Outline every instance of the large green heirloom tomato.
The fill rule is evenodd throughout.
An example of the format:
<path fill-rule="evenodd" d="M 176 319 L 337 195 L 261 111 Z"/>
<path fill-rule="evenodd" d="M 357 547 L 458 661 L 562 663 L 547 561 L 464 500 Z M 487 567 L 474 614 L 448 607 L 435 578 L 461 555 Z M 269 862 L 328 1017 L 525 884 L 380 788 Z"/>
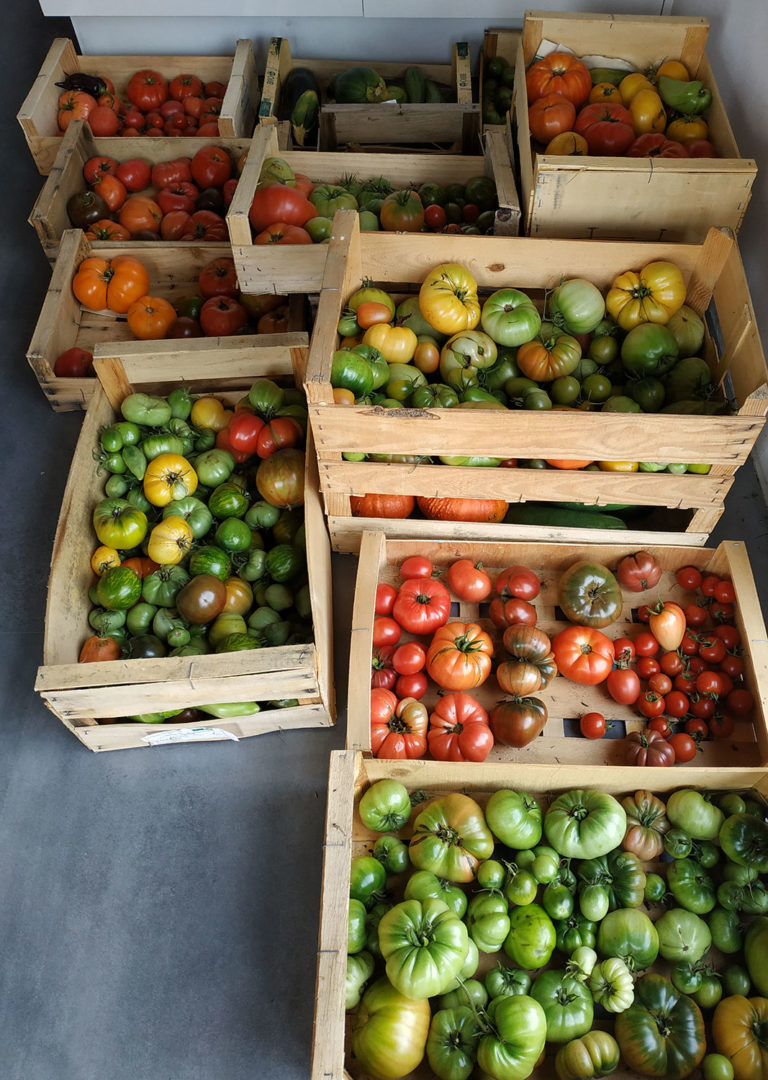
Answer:
<path fill-rule="evenodd" d="M 558 602 L 568 620 L 579 625 L 599 629 L 608 626 L 621 616 L 623 601 L 621 588 L 613 573 L 604 565 L 595 561 L 582 559 L 576 562 L 562 572 L 558 580 Z"/>
<path fill-rule="evenodd" d="M 468 902 L 467 895 L 461 888 L 447 880 L 438 877 L 430 871 L 423 870 L 412 874 L 407 880 L 404 892 L 404 898 L 422 900 L 432 898 L 442 900 L 458 917 L 462 918 L 467 909 Z"/>
<path fill-rule="evenodd" d="M 682 829 L 695 839 L 704 840 L 715 840 L 718 836 L 725 819 L 724 813 L 698 791 L 691 789 L 681 789 L 674 792 L 667 800 L 667 816 L 672 825 Z"/>
<path fill-rule="evenodd" d="M 480 893 L 470 899 L 466 920 L 470 936 L 481 952 L 488 953 L 499 952 L 510 930 L 510 923 L 507 900 L 500 894 Z"/>
<path fill-rule="evenodd" d="M 178 516 L 186 520 L 192 530 L 194 539 L 198 540 L 203 538 L 211 529 L 213 522 L 213 516 L 204 502 L 193 496 L 188 496 L 182 499 L 173 501 L 163 508 L 162 517 Z"/>
<path fill-rule="evenodd" d="M 345 991 L 345 1010 L 354 1009 L 359 1003 L 365 986 L 372 975 L 375 967 L 375 960 L 368 951 L 362 951 L 352 955 L 347 955 L 347 969 Z"/>
<path fill-rule="evenodd" d="M 597 858 L 584 861 L 578 866 L 577 877 L 585 885 L 599 885 L 606 888 L 610 909 L 625 907 L 638 907 L 643 903 L 646 880 L 646 876 L 638 857 L 630 851 L 616 850 Z"/>
<path fill-rule="evenodd" d="M 719 841 L 725 855 L 734 862 L 743 865 L 756 867 L 761 874 L 768 873 L 768 824 L 751 813 L 738 813 L 726 818 L 719 832 Z"/>
<path fill-rule="evenodd" d="M 475 1066 L 477 1045 L 480 1035 L 474 1010 L 466 1005 L 441 1009 L 433 1014 L 426 1046 L 426 1055 L 431 1068 L 439 1080 L 468 1080 Z"/>
<path fill-rule="evenodd" d="M 635 1001 L 626 1011 L 618 1015 L 615 1022 L 615 1035 L 623 1057 L 628 1067 L 643 1076 L 660 1077 L 666 1080 L 680 1080 L 692 1074 L 706 1053 L 706 1039 L 703 1017 L 697 1004 L 689 997 L 676 991 L 670 980 L 659 974 L 649 973 L 637 981 L 635 988 Z"/>
<path fill-rule="evenodd" d="M 398 781 L 389 779 L 383 779 L 372 784 L 362 795 L 358 809 L 361 820 L 369 828 L 379 832 L 398 831 L 410 820 L 411 806 L 410 797 L 405 786 Z"/>
<path fill-rule="evenodd" d="M 331 376 L 331 387 L 350 390 L 354 395 L 356 399 L 371 393 L 374 382 L 374 373 L 368 361 L 356 352 L 344 349 L 335 351 L 332 359 Z"/>
<path fill-rule="evenodd" d="M 386 882 L 386 871 L 380 862 L 372 856 L 356 856 L 351 862 L 349 896 L 361 901 L 366 907 L 370 907 L 382 898 Z"/>
<path fill-rule="evenodd" d="M 592 333 L 603 320 L 605 312 L 605 303 L 601 292 L 595 285 L 584 279 L 577 278 L 564 281 L 548 296 L 548 316 L 557 326 L 571 334 L 579 334 Z"/>
<path fill-rule="evenodd" d="M 549 844 L 562 856 L 570 858 L 594 859 L 620 846 L 626 831 L 626 812 L 619 802 L 610 794 L 591 790 L 574 789 L 561 794 L 551 803 L 544 816 L 544 833 Z"/>
<path fill-rule="evenodd" d="M 657 376 L 663 375 L 673 367 L 678 357 L 678 347 L 674 337 L 664 326 L 653 323 L 641 323 L 630 330 L 621 345 L 621 360 L 625 371 L 628 375 L 636 377 Z"/>
<path fill-rule="evenodd" d="M 379 924 L 379 943 L 388 979 L 399 992 L 411 999 L 423 999 L 443 993 L 460 972 L 466 957 L 468 945 L 468 928 L 442 901 L 431 899 L 421 901 L 410 899 L 397 904 L 384 915 Z"/>
<path fill-rule="evenodd" d="M 534 970 L 545 966 L 551 957 L 556 945 L 556 932 L 553 922 L 543 908 L 535 902 L 522 907 L 513 908 L 510 914 L 510 931 L 504 943 L 504 950 L 516 966 L 528 970 Z"/>
<path fill-rule="evenodd" d="M 214 448 L 202 452 L 194 459 L 194 468 L 198 475 L 199 482 L 207 487 L 214 488 L 228 480 L 234 469 L 236 463 L 233 455 L 224 449 Z"/>
<path fill-rule="evenodd" d="M 750 925 L 746 935 L 745 944 L 745 952 L 747 968 L 754 985 L 761 995 L 768 996 L 768 918 L 759 915 Z"/>
<path fill-rule="evenodd" d="M 611 1075 L 618 1067 L 620 1056 L 619 1046 L 611 1034 L 596 1029 L 577 1039 L 571 1040 L 559 1049 L 555 1058 L 555 1068 L 559 1080 L 595 1080 Z"/>
<path fill-rule="evenodd" d="M 337 209 L 358 209 L 358 202 L 355 196 L 342 187 L 326 184 L 316 186 L 309 197 L 309 201 L 316 207 L 318 216 L 332 219 Z"/>
<path fill-rule="evenodd" d="M 617 957 L 622 959 L 632 971 L 637 971 L 650 967 L 655 961 L 659 952 L 659 932 L 646 913 L 636 908 L 621 908 L 608 913 L 598 926 L 597 950 L 604 957 Z"/>
<path fill-rule="evenodd" d="M 487 823 L 494 835 L 506 845 L 516 850 L 529 849 L 539 844 L 542 834 L 542 814 L 541 807 L 531 795 L 513 790 L 501 789 L 494 792 L 487 803 L 485 813 Z"/>
<path fill-rule="evenodd" d="M 431 1013 L 428 999 L 410 999 L 399 993 L 384 976 L 372 984 L 365 992 L 360 1003 L 352 1036 L 352 1053 L 363 1069 L 379 1080 L 399 1080 L 416 1069 L 423 1059 L 430 1025 Z"/>
<path fill-rule="evenodd" d="M 588 987 L 584 982 L 562 970 L 551 969 L 543 972 L 535 979 L 531 988 L 530 995 L 541 1004 L 544 1010 L 547 1024 L 547 1042 L 562 1043 L 586 1034 L 592 1026 L 594 1008 L 592 995 Z"/>
<path fill-rule="evenodd" d="M 712 945 L 711 932 L 706 922 L 696 914 L 683 908 L 676 907 L 668 910 L 656 921 L 655 926 L 659 941 L 659 952 L 663 958 L 674 963 L 684 960 L 694 963 L 703 957 Z"/>
<path fill-rule="evenodd" d="M 174 565 L 172 566 L 163 566 L 145 577 L 142 583 L 142 599 L 147 603 L 161 607 L 169 607 L 173 606 L 179 593 L 190 580 L 190 575 L 182 566 Z"/>
<path fill-rule="evenodd" d="M 172 416 L 172 407 L 165 398 L 139 393 L 134 393 L 126 396 L 121 405 L 121 413 L 125 420 L 131 423 L 155 427 L 160 427 L 168 423 Z"/>
<path fill-rule="evenodd" d="M 148 526 L 148 521 L 145 513 L 135 508 L 124 498 L 102 499 L 94 509 L 92 518 L 93 526 L 100 543 L 116 549 L 125 551 L 138 547 L 146 537 Z"/>
<path fill-rule="evenodd" d="M 541 325 L 541 318 L 534 304 L 526 294 L 516 289 L 502 289 L 491 294 L 483 304 L 481 314 L 481 324 L 485 332 L 490 335 L 497 344 L 504 346 L 518 346 L 533 339 L 539 332 Z"/>
<path fill-rule="evenodd" d="M 494 1012 L 494 1031 L 481 1036 L 477 1050 L 477 1062 L 484 1073 L 496 1080 L 524 1080 L 531 1076 L 533 1069 L 545 1046 L 547 1026 L 544 1010 L 537 1000 L 526 994 L 500 998 Z"/>
<path fill-rule="evenodd" d="M 507 967 L 499 962 L 496 967 L 490 970 L 485 977 L 485 986 L 491 998 L 514 996 L 528 993 L 531 985 L 531 977 L 528 973 L 517 968 Z"/>
<path fill-rule="evenodd" d="M 122 566 L 115 566 L 109 568 L 99 579 L 96 586 L 96 594 L 98 603 L 109 611 L 126 610 L 138 602 L 141 596 L 142 586 L 141 579 L 130 567 Z"/>
<path fill-rule="evenodd" d="M 716 904 L 716 888 L 713 880 L 696 859 L 689 857 L 677 860 L 673 860 L 667 869 L 667 880 L 669 888 L 677 903 L 682 907 L 699 915 L 712 911 Z"/>
<path fill-rule="evenodd" d="M 492 856 L 495 840 L 486 824 L 482 809 L 476 801 L 462 793 L 452 793 L 429 802 L 414 820 L 412 837 L 409 845 L 412 864 L 418 869 L 426 869 L 451 882 L 472 882 L 479 862 Z"/>
<path fill-rule="evenodd" d="M 497 348 L 495 343 L 487 333 L 475 330 L 466 330 L 454 335 L 446 342 L 441 351 L 439 365 L 440 374 L 443 381 L 458 393 L 478 384 L 480 372 L 493 366 L 497 358 Z"/>

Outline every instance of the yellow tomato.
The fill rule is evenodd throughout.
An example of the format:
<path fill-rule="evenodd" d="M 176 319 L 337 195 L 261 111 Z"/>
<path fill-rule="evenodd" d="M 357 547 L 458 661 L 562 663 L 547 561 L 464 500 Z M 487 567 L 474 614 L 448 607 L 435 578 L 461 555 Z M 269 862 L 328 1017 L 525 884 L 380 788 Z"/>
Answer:
<path fill-rule="evenodd" d="M 223 612 L 231 612 L 243 617 L 250 609 L 253 602 L 253 590 L 248 582 L 238 577 L 231 577 L 225 580 L 226 597 Z"/>
<path fill-rule="evenodd" d="M 105 545 L 100 545 L 94 552 L 91 558 L 91 567 L 98 576 L 102 576 L 108 569 L 121 565 L 121 559 L 118 552 L 115 548 Z"/>
<path fill-rule="evenodd" d="M 150 535 L 147 552 L 148 556 L 160 565 L 176 565 L 189 553 L 193 540 L 193 531 L 185 519 L 177 515 L 171 515 L 155 525 Z"/>
<path fill-rule="evenodd" d="M 622 329 L 628 330 L 645 321 L 664 325 L 685 301 L 686 289 L 683 277 L 678 267 L 672 262 L 660 260 L 648 264 L 638 273 L 628 270 L 616 278 L 606 297 L 606 311 Z"/>
<path fill-rule="evenodd" d="M 172 501 L 193 495 L 198 485 L 198 475 L 184 456 L 176 454 L 164 453 L 153 459 L 147 466 L 143 481 L 143 488 L 146 498 L 153 506 L 165 507 Z"/>
<path fill-rule="evenodd" d="M 652 132 L 664 132 L 667 121 L 666 112 L 662 101 L 658 93 L 652 89 L 641 89 L 633 97 L 630 103 L 629 108 L 632 118 L 633 129 L 636 135 Z"/>
<path fill-rule="evenodd" d="M 639 468 L 639 462 L 609 461 L 600 461 L 598 464 L 600 471 L 619 472 L 637 472 Z"/>
<path fill-rule="evenodd" d="M 333 388 L 333 400 L 335 404 L 346 405 L 355 405 L 355 396 L 353 392 L 344 388 Z"/>
<path fill-rule="evenodd" d="M 680 117 L 670 122 L 665 131 L 666 137 L 673 141 L 682 143 L 684 145 L 695 140 L 708 138 L 709 131 L 707 123 L 701 116 L 690 117 Z"/>
<path fill-rule="evenodd" d="M 231 634 L 247 632 L 247 625 L 242 615 L 227 610 L 218 615 L 211 625 L 208 631 L 208 641 L 215 649 L 218 644 Z"/>
<path fill-rule="evenodd" d="M 765 1047 L 761 1035 L 768 1023 L 768 999 L 761 997 L 747 998 L 741 995 L 731 995 L 719 1001 L 712 1019 L 712 1031 L 715 1048 L 729 1059 L 733 1067 L 735 1080 L 764 1080 L 768 1075 L 768 1051 Z"/>
<path fill-rule="evenodd" d="M 620 92 L 619 87 L 611 83 L 605 82 L 601 82 L 594 85 L 590 93 L 588 101 L 592 103 L 610 102 L 619 104 L 623 104 Z"/>
<path fill-rule="evenodd" d="M 624 77 L 619 85 L 619 92 L 623 103 L 627 108 L 635 95 L 641 90 L 654 90 L 654 86 L 646 76 L 640 72 L 634 72 Z"/>
<path fill-rule="evenodd" d="M 356 336 L 346 336 L 341 339 L 340 349 L 352 349 L 356 345 L 362 343 L 362 337 L 358 335 Z"/>
<path fill-rule="evenodd" d="M 657 68 L 655 73 L 656 79 L 660 76 L 664 76 L 682 81 L 690 81 L 690 74 L 687 68 L 681 61 L 675 60 L 666 60 Z"/>
<path fill-rule="evenodd" d="M 452 263 L 445 263 L 437 266 L 426 276 L 419 292 L 419 307 L 422 315 L 432 327 L 440 333 L 451 335 L 466 330 L 474 329 L 479 324 L 481 311 L 477 295 L 477 282 L 463 265 Z"/>
<path fill-rule="evenodd" d="M 405 326 L 394 327 L 387 323 L 378 323 L 368 328 L 363 337 L 363 344 L 376 348 L 389 364 L 396 363 L 407 364 L 412 360 L 418 343 L 418 338 L 414 331 Z"/>
<path fill-rule="evenodd" d="M 198 428 L 205 428 L 217 432 L 226 427 L 233 415 L 231 410 L 226 409 L 218 399 L 211 397 L 200 397 L 193 403 L 190 415 L 190 422 Z"/>
<path fill-rule="evenodd" d="M 546 147 L 545 154 L 569 156 L 586 156 L 590 153 L 587 141 L 584 136 L 572 131 L 563 132 L 553 138 Z"/>

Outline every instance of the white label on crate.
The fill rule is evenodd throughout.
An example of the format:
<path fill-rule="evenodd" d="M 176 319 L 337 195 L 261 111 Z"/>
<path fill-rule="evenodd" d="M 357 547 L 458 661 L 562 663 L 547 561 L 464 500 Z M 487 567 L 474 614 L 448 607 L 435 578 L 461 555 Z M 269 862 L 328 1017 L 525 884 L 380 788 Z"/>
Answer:
<path fill-rule="evenodd" d="M 152 746 L 163 745 L 175 743 L 224 740 L 239 741 L 238 737 L 224 729 L 212 728 L 193 727 L 191 728 L 182 728 L 152 732 L 142 737 L 142 741 Z"/>

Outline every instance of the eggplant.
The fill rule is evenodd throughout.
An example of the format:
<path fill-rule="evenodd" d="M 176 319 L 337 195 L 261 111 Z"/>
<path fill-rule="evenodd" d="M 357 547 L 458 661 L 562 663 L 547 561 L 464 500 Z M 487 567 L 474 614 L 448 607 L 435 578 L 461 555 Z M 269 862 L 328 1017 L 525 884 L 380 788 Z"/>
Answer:
<path fill-rule="evenodd" d="M 79 72 L 69 75 L 62 81 L 55 83 L 56 86 L 61 88 L 66 91 L 78 91 L 87 93 L 96 98 L 107 91 L 107 85 L 101 77 Z"/>

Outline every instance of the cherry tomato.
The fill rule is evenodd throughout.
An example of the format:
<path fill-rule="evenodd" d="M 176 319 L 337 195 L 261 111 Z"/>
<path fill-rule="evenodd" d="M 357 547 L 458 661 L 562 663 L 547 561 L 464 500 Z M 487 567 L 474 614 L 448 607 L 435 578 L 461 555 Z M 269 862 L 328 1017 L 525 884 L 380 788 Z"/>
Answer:
<path fill-rule="evenodd" d="M 651 613 L 651 606 L 647 604 L 643 604 L 637 609 L 636 616 L 639 622 L 648 623 Z"/>
<path fill-rule="evenodd" d="M 696 743 L 690 735 L 682 732 L 678 732 L 670 737 L 669 742 L 672 746 L 675 752 L 675 762 L 684 763 L 692 760 L 695 758 L 697 750 Z"/>
<path fill-rule="evenodd" d="M 685 722 L 685 732 L 696 739 L 706 738 L 709 733 L 709 724 L 703 719 L 694 717 Z"/>
<path fill-rule="evenodd" d="M 660 670 L 666 675 L 672 677 L 680 673 L 683 669 L 683 661 L 679 654 L 675 651 L 669 651 L 662 654 L 659 660 Z"/>
<path fill-rule="evenodd" d="M 371 688 L 382 687 L 392 691 L 397 680 L 397 674 L 392 665 L 392 655 L 394 650 L 392 644 L 373 648 L 371 667 Z"/>
<path fill-rule="evenodd" d="M 422 670 L 426 663 L 426 651 L 422 645 L 416 642 L 407 642 L 398 646 L 395 650 L 392 657 L 392 664 L 395 671 L 400 675 L 409 675 Z"/>
<path fill-rule="evenodd" d="M 722 639 L 715 636 L 704 638 L 699 644 L 699 656 L 708 663 L 713 664 L 720 664 L 726 655 L 726 646 Z"/>
<path fill-rule="evenodd" d="M 708 696 L 699 696 L 695 693 L 690 700 L 690 711 L 694 717 L 707 719 L 714 715 L 715 709 L 715 702 L 713 698 Z"/>
<path fill-rule="evenodd" d="M 671 717 L 676 718 L 682 717 L 688 712 L 689 706 L 689 701 L 687 695 L 679 690 L 673 688 L 665 697 L 666 711 Z"/>
<path fill-rule="evenodd" d="M 688 672 L 694 677 L 706 668 L 706 663 L 699 655 L 688 657 Z"/>
<path fill-rule="evenodd" d="M 643 716 L 650 718 L 661 715 L 665 710 L 665 701 L 664 697 L 651 690 L 647 690 L 640 695 L 636 702 L 637 707 Z"/>
<path fill-rule="evenodd" d="M 722 580 L 715 586 L 714 595 L 715 599 L 721 603 L 734 603 L 736 598 L 734 586 L 731 581 L 727 580 Z"/>
<path fill-rule="evenodd" d="M 628 662 L 634 659 L 636 654 L 634 643 L 630 638 L 625 637 L 621 637 L 614 640 L 615 657 L 617 662 Z"/>
<path fill-rule="evenodd" d="M 598 739 L 604 736 L 606 729 L 606 723 L 604 715 L 598 712 L 589 712 L 581 716 L 579 724 L 581 734 L 588 739 Z"/>
<path fill-rule="evenodd" d="M 695 656 L 698 652 L 698 642 L 693 635 L 686 631 L 678 650 L 684 655 L 690 657 Z"/>
<path fill-rule="evenodd" d="M 502 571 L 497 578 L 494 585 L 496 593 L 503 598 L 510 597 L 531 601 L 539 594 L 541 586 L 538 577 L 530 570 L 523 566 L 512 566 Z"/>
<path fill-rule="evenodd" d="M 720 696 L 722 698 L 726 697 L 734 688 L 734 683 L 730 675 L 723 670 L 721 665 L 719 672 L 721 685 Z"/>
<path fill-rule="evenodd" d="M 693 627 L 702 626 L 707 620 L 708 612 L 706 608 L 696 604 L 688 604 L 683 608 L 687 625 Z"/>
<path fill-rule="evenodd" d="M 434 204 L 427 207 L 424 212 L 425 223 L 431 228 L 437 230 L 443 228 L 447 221 L 447 217 L 445 209 L 438 204 Z"/>
<path fill-rule="evenodd" d="M 448 569 L 447 576 L 447 583 L 449 587 L 459 599 L 469 602 L 480 603 L 488 597 L 492 590 L 492 582 L 489 574 L 483 569 L 481 564 L 473 562 L 470 558 L 455 560 Z"/>
<path fill-rule="evenodd" d="M 716 599 L 712 603 L 709 610 L 711 618 L 717 623 L 728 623 L 732 621 L 735 613 L 734 603 L 722 602 Z"/>
<path fill-rule="evenodd" d="M 695 680 L 691 678 L 689 673 L 687 671 L 674 677 L 673 684 L 674 688 L 684 694 L 688 695 L 694 692 L 695 688 Z"/>
<path fill-rule="evenodd" d="M 651 676 L 648 680 L 648 684 L 649 688 L 658 694 L 664 696 L 672 690 L 672 681 L 670 677 L 662 671 Z"/>
<path fill-rule="evenodd" d="M 709 574 L 703 577 L 701 582 L 700 589 L 704 596 L 714 598 L 716 588 L 721 580 L 717 575 Z"/>
<path fill-rule="evenodd" d="M 751 712 L 754 706 L 754 699 L 752 694 L 747 690 L 742 688 L 738 688 L 733 690 L 727 695 L 725 703 L 728 710 L 736 716 L 746 715 Z"/>
<path fill-rule="evenodd" d="M 721 678 L 721 673 L 711 670 L 704 670 L 696 676 L 695 684 L 696 690 L 699 694 L 711 694 L 720 695 L 722 687 Z"/>
<path fill-rule="evenodd" d="M 714 635 L 721 638 L 725 641 L 727 649 L 733 649 L 740 644 L 741 638 L 739 630 L 731 624 L 724 623 L 715 627 L 713 631 Z"/>
<path fill-rule="evenodd" d="M 387 584 L 379 584 L 376 589 L 375 610 L 375 615 L 390 615 L 397 595 L 397 590 L 394 586 Z"/>
<path fill-rule="evenodd" d="M 431 577 L 434 569 L 432 562 L 424 556 L 410 556 L 404 560 L 400 567 L 400 575 L 403 580 L 407 580 L 417 578 L 427 578 Z"/>
<path fill-rule="evenodd" d="M 740 656 L 733 653 L 727 653 L 720 665 L 722 671 L 728 675 L 732 679 L 738 678 L 743 674 L 744 668 L 744 664 L 743 660 Z"/>
<path fill-rule="evenodd" d="M 648 729 L 657 731 L 665 739 L 669 738 L 672 732 L 669 722 L 666 716 L 660 715 L 650 719 L 648 725 Z"/>
<path fill-rule="evenodd" d="M 642 678 L 647 679 L 661 670 L 659 662 L 652 657 L 642 657 L 637 661 L 636 668 L 638 675 Z"/>
<path fill-rule="evenodd" d="M 659 642 L 650 631 L 641 631 L 634 640 L 636 655 L 639 657 L 650 657 L 655 656 L 659 649 Z"/>
<path fill-rule="evenodd" d="M 732 714 L 715 712 L 708 725 L 710 733 L 714 739 L 729 738 L 733 733 L 735 726 L 735 719 Z"/>
<path fill-rule="evenodd" d="M 397 680 L 394 689 L 396 696 L 401 700 L 408 697 L 417 699 L 421 699 L 427 691 L 428 685 L 428 679 L 423 670 L 406 675 L 401 675 Z"/>
<path fill-rule="evenodd" d="M 606 686 L 610 695 L 616 703 L 627 705 L 633 704 L 637 700 L 641 690 L 640 679 L 635 671 L 627 668 L 614 668 L 609 674 L 606 681 Z"/>
<path fill-rule="evenodd" d="M 374 618 L 373 635 L 373 644 L 374 648 L 386 645 L 397 645 L 400 639 L 402 632 L 400 625 L 393 619 L 388 616 L 378 616 Z"/>
<path fill-rule="evenodd" d="M 699 587 L 702 581 L 702 576 L 699 570 L 692 566 L 686 566 L 679 569 L 676 573 L 676 581 L 682 588 L 693 591 Z"/>

